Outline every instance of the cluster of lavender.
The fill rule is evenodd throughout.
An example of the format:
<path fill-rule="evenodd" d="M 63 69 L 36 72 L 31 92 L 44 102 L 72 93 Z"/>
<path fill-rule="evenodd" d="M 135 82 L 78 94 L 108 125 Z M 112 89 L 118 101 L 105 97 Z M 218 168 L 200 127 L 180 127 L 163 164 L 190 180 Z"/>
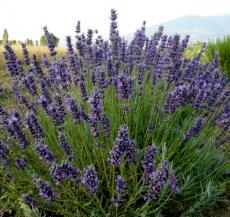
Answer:
<path fill-rule="evenodd" d="M 21 196 L 24 201 L 31 207 L 34 208 L 38 208 L 39 207 L 39 203 L 31 197 L 32 196 L 28 194 L 24 194 Z"/>
<path fill-rule="evenodd" d="M 41 179 L 37 179 L 36 182 L 36 187 L 39 193 L 39 196 L 43 198 L 49 203 L 50 203 L 54 202 L 56 197 L 56 193 L 51 186 L 50 182 L 48 181 L 42 181 Z"/>
<path fill-rule="evenodd" d="M 135 142 L 129 138 L 128 133 L 128 126 L 124 125 L 122 125 L 121 127 L 120 125 L 118 132 L 115 142 L 114 146 L 111 149 L 109 153 L 110 155 L 108 161 L 112 164 L 118 165 L 122 163 L 123 160 L 127 155 L 129 163 L 130 162 L 134 162 L 136 153 Z"/>
<path fill-rule="evenodd" d="M 197 119 L 196 123 L 183 135 L 185 141 L 201 132 L 208 112 L 217 112 L 215 125 L 223 129 L 219 139 L 225 136 L 223 143 L 229 142 L 230 110 L 230 87 L 225 77 L 221 72 L 218 66 L 218 58 L 216 57 L 213 62 L 201 63 L 200 59 L 204 50 L 204 46 L 194 59 L 183 59 L 183 53 L 188 43 L 188 36 L 181 40 L 180 35 L 169 36 L 164 34 L 162 25 L 152 37 L 145 36 L 145 23 L 135 34 L 133 40 L 129 43 L 124 39 L 120 37 L 117 25 L 117 14 L 115 10 L 111 10 L 110 41 L 106 41 L 95 31 L 88 29 L 87 34 L 81 33 L 81 27 L 79 21 L 76 28 L 76 43 L 74 44 L 70 36 L 66 36 L 67 48 L 67 54 L 63 57 L 57 57 L 56 45 L 52 35 L 45 26 L 44 28 L 47 44 L 50 51 L 50 57 L 43 55 L 41 64 L 35 54 L 30 58 L 26 45 L 22 44 L 24 61 L 20 60 L 10 46 L 6 43 L 4 55 L 6 60 L 7 70 L 12 79 L 12 88 L 22 113 L 21 114 L 16 110 L 9 112 L 0 107 L 0 123 L 10 136 L 0 142 L 0 164 L 5 169 L 9 164 L 9 156 L 10 149 L 4 144 L 7 140 L 20 146 L 20 155 L 14 156 L 14 167 L 23 172 L 27 166 L 26 154 L 30 152 L 30 145 L 33 144 L 33 148 L 40 160 L 45 162 L 49 168 L 50 181 L 42 181 L 42 179 L 36 179 L 36 187 L 41 198 L 50 203 L 55 201 L 57 189 L 61 184 L 62 180 L 67 179 L 76 184 L 81 183 L 86 190 L 95 196 L 98 192 L 99 186 L 99 179 L 104 180 L 91 164 L 85 168 L 76 168 L 74 162 L 74 152 L 79 150 L 73 150 L 74 146 L 69 143 L 66 131 L 68 127 L 66 116 L 70 115 L 76 125 L 76 133 L 83 125 L 85 130 L 89 125 L 94 140 L 98 143 L 98 147 L 103 147 L 101 140 L 110 142 L 109 136 L 113 134 L 111 125 L 114 123 L 109 119 L 114 115 L 107 114 L 103 106 L 107 90 L 114 90 L 116 94 L 115 102 L 135 99 L 144 96 L 146 88 L 151 91 L 162 80 L 166 81 L 169 94 L 164 108 L 168 115 L 175 112 L 180 106 L 190 105 L 193 110 L 205 115 Z M 143 175 L 143 185 L 148 188 L 144 196 L 144 200 L 156 199 L 163 186 L 168 185 L 172 192 L 179 193 L 179 182 L 173 170 L 169 168 L 169 163 L 165 160 L 157 164 L 157 149 L 155 145 L 151 145 L 147 149 L 142 161 L 140 171 Z M 128 126 L 124 124 L 119 127 L 115 142 L 109 151 L 108 166 L 115 165 L 116 171 L 122 163 L 138 163 L 139 153 L 135 141 L 129 137 Z M 46 136 L 50 132 L 45 132 L 39 120 L 40 110 L 49 116 L 57 130 L 57 139 L 52 140 L 59 144 L 64 154 L 62 159 L 50 149 Z M 126 197 L 125 190 L 128 186 L 128 180 L 118 174 L 115 181 L 116 194 L 111 197 L 117 207 Z M 39 203 L 28 194 L 22 194 L 22 199 L 32 207 L 38 207 Z M 124 104 L 120 107 L 124 110 L 134 109 L 128 104 Z M 152 134 L 153 126 L 150 122 L 147 127 L 147 133 Z M 52 180 L 56 182 L 55 188 L 51 186 Z"/>
<path fill-rule="evenodd" d="M 179 181 L 176 176 L 174 172 L 172 171 L 169 173 L 168 163 L 165 159 L 157 169 L 155 165 L 156 161 L 156 158 L 157 150 L 155 145 L 150 145 L 147 150 L 141 163 L 144 170 L 143 179 L 144 177 L 144 185 L 148 186 L 148 191 L 144 194 L 143 198 L 146 200 L 152 199 L 156 199 L 158 194 L 163 186 L 168 183 L 170 188 L 172 192 L 176 193 L 180 193 L 179 185 Z"/>
<path fill-rule="evenodd" d="M 204 123 L 204 118 L 198 118 L 196 122 L 188 131 L 184 133 L 183 137 L 184 139 L 185 140 L 189 138 L 198 134 L 202 128 Z"/>
<path fill-rule="evenodd" d="M 43 160 L 44 161 L 48 164 L 50 165 L 56 158 L 52 151 L 50 151 L 48 145 L 46 144 L 42 141 L 38 141 L 34 143 L 34 148 L 37 153 L 38 153 L 39 157 L 39 159 Z"/>
<path fill-rule="evenodd" d="M 0 141 L 0 164 L 3 169 L 5 169 L 9 162 L 8 156 L 9 150 L 5 143 L 2 141 Z"/>
<path fill-rule="evenodd" d="M 61 162 L 61 164 L 54 163 L 51 168 L 50 170 L 50 174 L 56 182 L 57 185 L 59 185 L 62 180 L 66 178 L 69 178 L 72 182 L 76 184 L 80 182 L 80 176 L 81 172 L 80 169 L 76 168 L 73 167 L 71 163 L 67 162 Z"/>
<path fill-rule="evenodd" d="M 108 117 L 104 114 L 102 103 L 102 94 L 100 90 L 98 89 L 94 89 L 96 90 L 93 90 L 92 94 L 89 98 L 90 110 L 89 118 L 91 126 L 91 131 L 94 137 L 98 138 L 100 133 L 99 130 L 99 124 L 100 122 L 103 126 L 103 129 L 106 136 L 109 136 L 110 134 L 110 123 Z"/>
<path fill-rule="evenodd" d="M 11 113 L 13 114 L 6 114 L 1 116 L 1 122 L 6 131 L 8 131 L 11 136 L 14 137 L 21 146 L 22 149 L 25 149 L 29 144 L 29 142 L 27 138 L 26 139 L 26 135 L 23 130 L 23 126 L 18 112 L 15 110 Z"/>
<path fill-rule="evenodd" d="M 84 169 L 83 174 L 81 177 L 81 181 L 86 190 L 88 190 L 90 193 L 95 194 L 96 194 L 98 190 L 98 186 L 99 182 L 98 176 L 93 166 L 91 165 L 88 166 L 88 167 Z"/>
<path fill-rule="evenodd" d="M 121 206 L 122 200 L 123 196 L 124 198 L 125 193 L 124 191 L 126 187 L 126 182 L 122 176 L 120 175 L 118 175 L 115 181 L 115 185 L 117 196 L 118 197 L 113 196 L 112 199 L 112 200 L 117 208 L 120 204 Z"/>

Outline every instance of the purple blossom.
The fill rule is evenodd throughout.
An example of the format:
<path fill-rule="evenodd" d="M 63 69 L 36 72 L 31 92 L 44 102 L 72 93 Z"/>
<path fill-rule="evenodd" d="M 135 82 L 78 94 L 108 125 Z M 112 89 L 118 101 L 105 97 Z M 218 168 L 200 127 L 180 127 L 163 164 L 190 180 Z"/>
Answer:
<path fill-rule="evenodd" d="M 125 186 L 126 188 L 126 183 L 124 179 L 121 175 L 118 175 L 115 182 L 116 189 L 117 193 L 121 196 L 124 196 L 125 193 L 124 192 Z"/>
<path fill-rule="evenodd" d="M 9 149 L 8 148 L 3 141 L 0 140 L 0 155 L 3 159 L 3 157 L 7 157 L 5 156 L 9 153 Z"/>
<path fill-rule="evenodd" d="M 123 74 L 116 76 L 114 82 L 116 90 L 117 96 L 120 99 L 127 99 L 131 98 L 133 89 L 133 81 L 129 76 L 127 73 L 123 73 Z"/>
<path fill-rule="evenodd" d="M 128 162 L 130 163 L 134 163 L 136 158 L 136 144 L 134 140 L 129 140 L 129 144 L 127 148 L 127 152 Z"/>
<path fill-rule="evenodd" d="M 112 148 L 109 153 L 110 155 L 109 159 L 108 159 L 111 164 L 113 164 L 117 165 L 121 164 L 122 160 L 125 156 L 126 155 L 129 144 L 128 130 L 128 126 L 124 125 L 122 125 L 121 127 L 120 125 L 117 136 L 115 140 L 115 144 Z"/>
<path fill-rule="evenodd" d="M 37 139 L 42 138 L 46 137 L 45 136 L 45 135 L 42 128 L 41 127 L 36 116 L 33 112 L 29 112 L 27 113 L 26 114 L 26 119 L 25 117 L 28 127 L 29 125 L 29 129 L 33 137 Z"/>
<path fill-rule="evenodd" d="M 71 93 L 67 93 L 64 97 L 64 99 L 67 109 L 74 120 L 77 124 L 79 124 L 81 120 L 81 115 L 80 110 L 76 101 L 74 97 Z"/>
<path fill-rule="evenodd" d="M 38 153 L 39 157 L 39 159 L 43 160 L 44 161 L 48 164 L 51 164 L 56 158 L 54 154 L 49 150 L 48 145 L 43 142 L 35 142 L 34 144 L 34 148 L 37 153 Z"/>
<path fill-rule="evenodd" d="M 57 52 L 55 50 L 56 45 L 54 39 L 53 35 L 49 33 L 49 32 L 46 26 L 44 27 L 43 28 L 45 35 L 47 43 L 47 45 L 50 51 L 50 55 L 53 56 L 55 56 Z"/>
<path fill-rule="evenodd" d="M 17 157 L 16 160 L 16 167 L 20 169 L 24 169 L 25 165 L 25 160 L 26 159 L 22 158 Z"/>
<path fill-rule="evenodd" d="M 81 25 L 80 21 L 77 22 L 76 31 L 75 31 L 78 35 L 81 31 Z"/>
<path fill-rule="evenodd" d="M 16 97 L 18 104 L 21 104 L 28 105 L 28 103 L 25 97 L 21 94 L 17 84 L 16 82 L 13 82 L 12 87 L 14 93 Z"/>
<path fill-rule="evenodd" d="M 72 47 L 71 37 L 70 36 L 66 36 L 66 41 L 68 52 L 68 53 L 73 54 L 74 54 L 73 45 Z"/>
<path fill-rule="evenodd" d="M 18 118 L 13 115 L 11 117 L 5 118 L 4 117 L 3 124 L 4 128 L 20 143 L 22 149 L 24 149 L 28 146 L 29 142 L 27 139 L 25 134 L 22 129 L 22 124 L 19 118 Z"/>
<path fill-rule="evenodd" d="M 149 183 L 150 179 L 150 175 L 155 172 L 155 166 L 157 150 L 155 145 L 151 145 L 150 147 L 149 145 L 145 153 L 144 158 L 141 162 L 142 164 L 142 166 L 144 170 L 144 178 L 146 183 Z"/>
<path fill-rule="evenodd" d="M 179 186 L 179 181 L 176 176 L 173 170 L 171 173 L 170 171 L 169 177 L 170 189 L 175 193 L 180 193 L 180 190 L 178 184 Z"/>
<path fill-rule="evenodd" d="M 33 95 L 37 95 L 37 89 L 34 78 L 31 74 L 28 75 L 23 78 L 23 83 L 26 88 L 30 94 L 31 93 Z"/>
<path fill-rule="evenodd" d="M 42 54 L 42 60 L 47 68 L 50 66 L 49 60 L 46 54 Z"/>
<path fill-rule="evenodd" d="M 67 157 L 71 160 L 73 157 L 73 155 L 72 148 L 68 142 L 66 137 L 64 133 L 65 132 L 60 132 L 59 136 L 61 144 L 61 146 L 63 150 Z"/>
<path fill-rule="evenodd" d="M 77 184 L 81 181 L 80 174 L 81 173 L 80 169 L 76 168 L 73 167 L 71 163 L 64 161 L 62 161 L 61 164 L 54 163 L 50 169 L 50 174 L 52 178 L 56 181 L 57 185 L 59 185 L 62 180 L 68 178 L 74 183 Z"/>
<path fill-rule="evenodd" d="M 48 101 L 48 103 L 51 103 L 51 98 L 48 87 L 47 82 L 44 78 L 41 78 L 40 81 L 40 85 L 43 96 L 45 96 L 45 97 Z"/>
<path fill-rule="evenodd" d="M 96 119 L 94 120 L 99 121 L 101 120 L 102 110 L 102 100 L 101 91 L 98 89 L 94 89 L 89 99 L 90 106 L 91 118 Z"/>
<path fill-rule="evenodd" d="M 199 134 L 199 133 L 201 130 L 204 124 L 204 118 L 199 118 L 195 121 L 197 122 L 186 132 L 185 132 L 183 136 L 184 140 L 188 139 L 189 138 L 198 134 Z"/>
<path fill-rule="evenodd" d="M 24 58 L 26 64 L 29 65 L 30 65 L 30 61 L 29 52 L 28 51 L 25 43 L 23 43 L 21 44 Z"/>
<path fill-rule="evenodd" d="M 116 207 L 119 207 L 117 206 L 121 205 L 123 198 L 125 194 L 124 189 L 125 191 L 126 185 L 126 183 L 124 179 L 121 175 L 118 175 L 115 181 L 115 185 L 117 194 L 117 197 L 115 196 L 112 197 L 112 201 L 113 201 Z"/>
<path fill-rule="evenodd" d="M 101 117 L 101 121 L 103 126 L 104 133 L 107 137 L 110 136 L 110 123 L 109 119 L 106 115 L 102 115 Z"/>
<path fill-rule="evenodd" d="M 5 48 L 4 54 L 6 62 L 6 66 L 7 70 L 12 78 L 13 78 L 19 75 L 17 64 L 17 57 L 15 53 L 11 47 L 11 46 L 7 44 L 3 47 Z"/>
<path fill-rule="evenodd" d="M 48 181 L 43 181 L 39 179 L 37 180 L 36 181 L 36 187 L 39 192 L 39 196 L 43 198 L 49 203 L 53 202 L 55 201 L 56 193 L 52 188 L 50 182 Z"/>
<path fill-rule="evenodd" d="M 28 194 L 24 194 L 21 196 L 24 201 L 31 207 L 34 208 L 38 208 L 39 207 L 39 203 L 35 200 Z"/>
<path fill-rule="evenodd" d="M 152 199 L 156 199 L 157 195 L 160 191 L 162 187 L 163 187 L 167 180 L 167 177 L 168 163 L 165 159 L 161 164 L 159 168 L 155 171 L 151 173 L 149 177 L 150 179 L 148 186 L 148 190 L 146 194 L 144 195 L 144 199 L 147 200 Z"/>
<path fill-rule="evenodd" d="M 94 165 L 89 165 L 88 167 L 84 169 L 83 174 L 81 178 L 82 183 L 86 190 L 93 194 L 96 194 L 97 193 L 99 181 L 98 176 L 93 166 Z"/>
<path fill-rule="evenodd" d="M 34 53 L 33 58 L 33 62 L 34 70 L 37 76 L 41 78 L 44 78 L 44 74 L 39 62 L 36 55 Z"/>

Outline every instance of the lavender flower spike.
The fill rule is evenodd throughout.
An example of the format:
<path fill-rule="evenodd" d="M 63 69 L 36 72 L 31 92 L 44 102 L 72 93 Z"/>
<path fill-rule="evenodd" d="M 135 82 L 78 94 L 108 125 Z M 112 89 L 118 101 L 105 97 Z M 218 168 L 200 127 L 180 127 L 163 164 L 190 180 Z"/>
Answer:
<path fill-rule="evenodd" d="M 24 194 L 20 197 L 31 207 L 34 208 L 38 208 L 39 204 L 39 203 L 32 198 L 29 194 Z"/>
<path fill-rule="evenodd" d="M 49 181 L 43 181 L 39 179 L 37 180 L 36 181 L 36 186 L 39 192 L 39 195 L 43 198 L 49 203 L 54 202 L 56 195 L 55 191 L 52 188 Z"/>
<path fill-rule="evenodd" d="M 98 176 L 93 166 L 94 165 L 90 165 L 85 169 L 84 169 L 82 177 L 81 176 L 82 183 L 86 190 L 88 190 L 90 193 L 95 194 L 97 193 L 99 181 L 98 178 Z"/>

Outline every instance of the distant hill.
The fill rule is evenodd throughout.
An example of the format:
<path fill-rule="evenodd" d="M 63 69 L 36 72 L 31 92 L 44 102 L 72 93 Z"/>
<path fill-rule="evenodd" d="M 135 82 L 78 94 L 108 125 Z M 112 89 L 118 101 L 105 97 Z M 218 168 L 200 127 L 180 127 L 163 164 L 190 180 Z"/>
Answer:
<path fill-rule="evenodd" d="M 230 33 L 230 13 L 229 15 L 211 16 L 204 17 L 202 16 L 185 16 L 174 19 L 167 22 L 161 23 L 158 24 L 151 27 L 146 28 L 146 32 L 147 36 L 151 36 L 158 28 L 162 24 L 165 28 L 165 33 L 168 34 L 173 34 L 177 33 L 183 36 L 187 35 L 188 33 L 191 37 L 190 41 L 199 41 L 204 42 L 210 39 L 210 40 L 224 35 Z M 128 40 L 132 39 L 133 34 L 134 33 L 127 35 L 124 37 Z"/>

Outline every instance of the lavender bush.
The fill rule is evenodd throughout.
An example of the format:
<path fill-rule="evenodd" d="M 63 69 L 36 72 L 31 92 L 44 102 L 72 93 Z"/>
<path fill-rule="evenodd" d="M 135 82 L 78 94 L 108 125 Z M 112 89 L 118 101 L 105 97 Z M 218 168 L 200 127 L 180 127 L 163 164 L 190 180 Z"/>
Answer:
<path fill-rule="evenodd" d="M 9 110 L 0 107 L 0 121 L 4 134 L 0 134 L 1 191 L 3 195 L 0 200 L 1 207 L 5 209 L 15 209 L 22 213 L 25 206 L 32 212 L 44 214 L 50 216 L 196 216 L 214 205 L 224 191 L 229 180 L 223 177 L 224 172 L 230 165 L 219 146 L 229 142 L 230 110 L 230 88 L 216 61 L 203 63 L 199 62 L 204 46 L 194 59 L 184 59 L 183 53 L 188 43 L 189 37 L 182 38 L 178 35 L 166 36 L 162 27 L 150 37 L 145 36 L 145 24 L 136 32 L 132 41 L 128 42 L 119 35 L 116 10 L 111 10 L 110 41 L 105 40 L 95 31 L 89 29 L 86 35 L 81 32 L 81 22 L 76 23 L 76 44 L 73 43 L 71 37 L 67 37 L 67 56 L 57 58 L 55 45 L 47 27 L 43 27 L 50 52 L 50 60 L 45 55 L 41 64 L 34 55 L 30 60 L 25 44 L 22 47 L 25 60 L 20 60 L 8 44 L 5 45 L 5 56 L 7 69 L 12 79 L 12 87 L 15 94 L 15 109 Z"/>

